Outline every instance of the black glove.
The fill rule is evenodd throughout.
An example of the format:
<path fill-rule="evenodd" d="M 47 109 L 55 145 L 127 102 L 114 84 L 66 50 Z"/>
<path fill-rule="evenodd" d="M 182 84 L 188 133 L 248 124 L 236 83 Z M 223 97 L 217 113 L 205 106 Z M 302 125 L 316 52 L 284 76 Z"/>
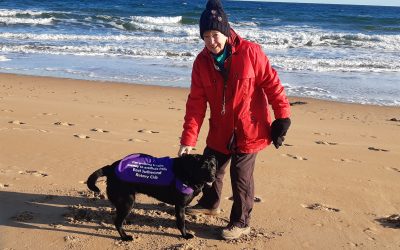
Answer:
<path fill-rule="evenodd" d="M 271 136 L 274 146 L 278 149 L 282 144 L 285 138 L 284 137 L 286 134 L 291 124 L 291 120 L 288 118 L 279 118 L 281 119 L 276 119 L 276 120 L 272 122 L 271 129 Z"/>

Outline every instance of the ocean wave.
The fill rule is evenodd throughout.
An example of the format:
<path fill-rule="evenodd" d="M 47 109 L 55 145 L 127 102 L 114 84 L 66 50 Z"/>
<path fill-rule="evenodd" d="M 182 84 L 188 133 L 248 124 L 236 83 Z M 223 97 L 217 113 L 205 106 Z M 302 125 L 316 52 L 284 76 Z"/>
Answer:
<path fill-rule="evenodd" d="M 0 9 L 0 17 L 14 17 L 18 15 L 28 15 L 32 16 L 37 15 L 37 16 L 43 14 L 43 12 L 42 11 L 28 10 L 9 9 L 8 9 Z"/>
<path fill-rule="evenodd" d="M 331 100 L 350 103 L 370 104 L 374 105 L 393 106 L 399 106 L 399 101 L 395 99 L 385 98 L 380 98 L 376 96 L 372 95 L 365 95 L 365 93 L 355 93 L 347 95 L 340 94 L 336 89 L 330 91 L 323 88 L 318 87 L 306 86 L 302 85 L 298 86 L 293 86 L 287 83 L 284 83 L 285 89 L 289 96 L 308 97 L 319 99 L 327 100 Z"/>
<path fill-rule="evenodd" d="M 29 10 L 5 9 L 0 9 L 0 23 L 3 23 L 7 25 L 54 25 L 60 23 L 67 25 L 74 24 L 80 24 L 84 26 L 91 26 L 93 23 L 85 21 L 85 15 L 76 14 L 66 11 L 51 11 Z"/>
<path fill-rule="evenodd" d="M 280 56 L 274 56 L 271 61 L 275 67 L 291 71 L 304 71 L 327 72 L 400 72 L 400 63 L 398 59 L 394 58 L 348 58 L 349 59 L 341 58 L 334 59 L 322 58 L 317 59 L 315 58 L 293 57 L 289 58 Z"/>
<path fill-rule="evenodd" d="M 257 27 L 259 24 L 256 22 L 245 22 L 241 21 L 243 22 L 232 22 L 231 24 L 236 27 Z"/>
<path fill-rule="evenodd" d="M 331 99 L 336 99 L 338 98 L 334 94 L 327 90 L 319 87 L 303 86 L 293 86 L 289 84 L 285 83 L 284 85 L 288 95 L 293 96 L 298 96 L 311 97 L 321 99 L 326 99 L 333 100 Z"/>
<path fill-rule="evenodd" d="M 186 60 L 193 59 L 196 54 L 191 51 L 178 51 L 163 49 L 139 47 L 135 48 L 119 45 L 120 46 L 106 45 L 102 46 L 98 45 L 86 45 L 76 46 L 68 45 L 60 46 L 38 45 L 12 45 L 0 44 L 0 51 L 8 53 L 24 53 L 41 54 L 64 55 L 93 56 L 105 56 L 128 57 L 158 58 L 178 58 L 182 60 Z"/>
<path fill-rule="evenodd" d="M 182 16 L 166 17 L 162 16 L 158 17 L 146 16 L 131 16 L 131 20 L 134 22 L 141 23 L 154 24 L 158 25 L 163 24 L 174 24 L 181 23 L 182 19 Z"/>
<path fill-rule="evenodd" d="M 400 51 L 400 35 L 377 35 L 379 34 L 369 35 L 360 33 L 356 34 L 346 33 L 338 33 L 321 30 L 316 30 L 305 27 L 292 27 L 278 30 L 266 30 L 255 28 L 248 28 L 244 29 L 239 26 L 236 28 L 242 36 L 250 40 L 255 41 L 260 44 L 275 49 L 284 49 L 308 47 L 325 47 L 348 48 L 364 48 L 384 50 Z"/>
<path fill-rule="evenodd" d="M 177 44 L 182 44 L 197 43 L 197 40 L 192 37 L 187 36 L 177 37 L 163 37 L 155 35 L 152 36 L 146 35 L 147 36 L 129 35 L 120 34 L 116 35 L 80 35 L 58 34 L 46 34 L 24 33 L 11 33 L 7 32 L 5 33 L 0 33 L 0 39 L 18 40 L 19 41 L 23 40 L 44 41 L 42 42 L 51 41 L 70 41 L 81 42 L 96 41 L 119 42 L 134 42 L 138 43 L 151 42 L 161 42 Z"/>
<path fill-rule="evenodd" d="M 6 61 L 10 61 L 10 59 L 9 59 L 5 56 L 1 56 L 0 54 L 0 63 L 2 60 L 2 62 Z"/>
<path fill-rule="evenodd" d="M 178 24 L 172 25 L 162 25 L 149 23 L 145 23 L 133 21 L 132 21 L 122 23 L 112 22 L 108 23 L 117 29 L 131 31 L 136 31 L 153 32 L 162 33 L 170 35 L 187 36 L 198 36 L 198 29 L 197 25 L 181 25 L 177 23 Z"/>
<path fill-rule="evenodd" d="M 27 18 L 9 17 L 0 17 L 0 23 L 3 23 L 7 25 L 23 24 L 40 25 L 52 25 L 55 19 L 55 18 L 52 17 L 48 18 L 41 18 L 37 19 L 33 18 Z"/>

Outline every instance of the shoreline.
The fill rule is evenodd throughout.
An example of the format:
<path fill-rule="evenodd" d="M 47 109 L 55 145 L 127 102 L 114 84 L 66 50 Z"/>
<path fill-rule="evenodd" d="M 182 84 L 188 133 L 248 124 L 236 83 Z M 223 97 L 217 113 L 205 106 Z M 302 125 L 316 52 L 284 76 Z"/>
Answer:
<path fill-rule="evenodd" d="M 81 82 L 86 82 L 94 84 L 108 84 L 119 85 L 136 86 L 147 87 L 162 88 L 166 88 L 186 90 L 190 89 L 190 87 L 168 86 L 156 85 L 139 83 L 123 82 L 104 80 L 76 79 L 76 78 L 45 76 L 41 76 L 25 74 L 5 73 L 0 72 L 0 78 L 3 76 L 10 76 L 14 78 L 22 77 L 23 78 L 35 78 L 39 79 L 41 78 L 49 80 L 53 79 L 54 80 L 76 81 Z M 312 101 L 318 101 L 330 103 L 335 103 L 349 105 L 359 105 L 368 107 L 369 106 L 383 107 L 392 108 L 396 108 L 400 107 L 400 106 L 390 105 L 369 104 L 365 104 L 353 102 L 337 101 L 339 100 L 321 99 L 312 97 L 294 96 L 288 95 L 288 99 L 296 99 L 302 102 L 306 102 L 307 100 Z"/>
<path fill-rule="evenodd" d="M 256 249 L 332 249 L 361 247 L 365 249 L 396 249 L 400 248 L 399 222 L 400 160 L 400 120 L 399 107 L 352 104 L 306 98 L 288 97 L 292 105 L 292 124 L 283 146 L 278 149 L 270 146 L 258 153 L 254 176 L 256 198 L 252 215 L 250 235 L 236 241 L 224 241 L 219 238 L 219 230 L 226 226 L 232 205 L 229 172 L 225 175 L 220 208 L 223 212 L 217 216 L 186 216 L 188 228 L 197 236 L 188 242 L 181 239 L 175 225 L 174 208 L 143 195 L 137 196 L 137 203 L 123 228 L 134 237 L 134 242 L 121 242 L 113 225 L 114 212 L 108 201 L 97 198 L 87 188 L 85 181 L 91 172 L 133 153 L 144 153 L 159 157 L 177 155 L 185 110 L 185 105 L 189 89 L 182 88 L 116 83 L 46 77 L 38 77 L 9 74 L 0 74 L 0 201 L 0 249 L 64 249 L 244 249 L 250 246 Z M 202 153 L 208 128 L 207 115 L 193 153 Z M 104 192 L 106 185 L 104 180 L 99 180 L 98 186 Z"/>

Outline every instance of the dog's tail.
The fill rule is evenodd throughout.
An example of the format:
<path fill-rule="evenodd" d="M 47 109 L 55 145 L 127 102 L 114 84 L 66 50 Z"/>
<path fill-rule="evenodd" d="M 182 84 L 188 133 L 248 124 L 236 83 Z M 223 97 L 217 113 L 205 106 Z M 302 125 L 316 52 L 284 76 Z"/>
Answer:
<path fill-rule="evenodd" d="M 100 193 L 100 189 L 96 186 L 96 183 L 97 179 L 103 176 L 108 176 L 112 174 L 114 168 L 112 166 L 108 165 L 97 170 L 91 174 L 88 178 L 86 183 L 89 189 L 93 191 L 93 192 Z"/>

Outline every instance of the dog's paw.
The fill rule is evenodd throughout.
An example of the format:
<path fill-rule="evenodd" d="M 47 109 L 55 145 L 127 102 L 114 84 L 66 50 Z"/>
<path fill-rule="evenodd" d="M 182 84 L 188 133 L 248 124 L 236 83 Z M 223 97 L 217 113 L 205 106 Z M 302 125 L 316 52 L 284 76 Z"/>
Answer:
<path fill-rule="evenodd" d="M 133 239 L 133 237 L 128 235 L 127 235 L 123 237 L 121 237 L 122 242 L 123 241 L 132 241 Z"/>
<path fill-rule="evenodd" d="M 195 237 L 193 234 L 187 233 L 184 235 L 183 236 L 186 240 L 191 239 Z"/>

